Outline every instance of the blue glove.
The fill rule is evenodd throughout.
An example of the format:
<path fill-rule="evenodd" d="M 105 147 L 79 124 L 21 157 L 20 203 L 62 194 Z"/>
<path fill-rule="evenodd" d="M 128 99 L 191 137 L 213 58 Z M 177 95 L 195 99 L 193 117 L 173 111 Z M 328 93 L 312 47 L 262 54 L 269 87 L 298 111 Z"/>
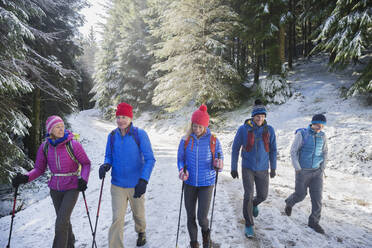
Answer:
<path fill-rule="evenodd" d="M 135 187 L 135 192 L 133 196 L 135 198 L 140 198 L 146 191 L 147 183 L 148 183 L 147 181 L 143 179 L 139 179 L 139 180 L 136 186 Z"/>
<path fill-rule="evenodd" d="M 105 176 L 106 172 L 110 170 L 111 166 L 110 164 L 104 164 L 100 166 L 99 171 L 99 179 L 103 179 Z"/>

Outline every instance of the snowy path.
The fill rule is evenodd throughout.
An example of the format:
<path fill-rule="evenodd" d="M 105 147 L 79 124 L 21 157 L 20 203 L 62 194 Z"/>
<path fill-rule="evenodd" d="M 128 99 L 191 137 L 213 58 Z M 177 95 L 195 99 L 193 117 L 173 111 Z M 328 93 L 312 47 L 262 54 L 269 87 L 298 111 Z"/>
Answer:
<path fill-rule="evenodd" d="M 277 177 L 270 181 L 269 197 L 260 207 L 260 215 L 255 219 L 257 239 L 253 240 L 246 239 L 243 234 L 244 222 L 242 215 L 242 206 L 243 192 L 241 180 L 233 180 L 230 176 L 230 161 L 231 143 L 237 129 L 250 114 L 250 109 L 245 108 L 223 115 L 226 120 L 223 129 L 215 130 L 224 147 L 225 161 L 225 170 L 220 174 L 218 183 L 212 237 L 223 248 L 266 247 L 282 248 L 287 247 L 372 247 L 372 152 L 372 111 L 361 106 L 354 100 L 344 100 L 338 97 L 338 87 L 349 84 L 349 79 L 327 72 L 322 64 L 318 63 L 304 63 L 297 66 L 296 73 L 288 78 L 297 93 L 286 103 L 279 106 L 269 106 L 268 121 L 276 130 L 278 147 L 278 164 Z M 146 208 L 149 248 L 168 248 L 175 247 L 181 184 L 177 177 L 176 162 L 176 151 L 181 134 L 179 129 L 189 117 L 191 113 L 181 114 L 183 119 L 176 116 L 174 120 L 158 120 L 154 122 L 144 117 L 134 121 L 137 125 L 146 129 L 150 136 L 157 161 L 148 186 Z M 284 215 L 284 199 L 294 190 L 294 172 L 290 162 L 289 150 L 296 128 L 307 126 L 312 115 L 321 112 L 326 112 L 328 124 L 325 130 L 329 139 L 330 160 L 326 172 L 323 199 L 323 209 L 321 223 L 327 235 L 317 234 L 307 227 L 307 219 L 311 209 L 309 197 L 294 207 L 291 218 Z M 95 110 L 88 110 L 69 118 L 73 130 L 81 135 L 81 141 L 92 162 L 92 170 L 86 194 L 91 217 L 94 223 L 101 182 L 98 178 L 98 167 L 102 163 L 107 135 L 115 126 L 111 123 L 100 120 Z M 50 196 L 15 214 L 11 247 L 19 248 L 51 247 L 54 228 L 55 215 Z M 80 197 L 72 215 L 72 223 L 77 240 L 76 247 L 91 247 L 91 233 L 82 197 Z M 105 182 L 96 239 L 98 247 L 107 247 L 107 235 L 111 220 L 110 176 Z M 136 237 L 131 213 L 128 211 L 124 235 L 126 247 L 135 247 Z M 10 216 L 0 218 L 0 247 L 6 247 L 9 232 Z M 186 248 L 189 241 L 187 232 L 185 211 L 183 206 L 179 242 L 180 248 Z"/>

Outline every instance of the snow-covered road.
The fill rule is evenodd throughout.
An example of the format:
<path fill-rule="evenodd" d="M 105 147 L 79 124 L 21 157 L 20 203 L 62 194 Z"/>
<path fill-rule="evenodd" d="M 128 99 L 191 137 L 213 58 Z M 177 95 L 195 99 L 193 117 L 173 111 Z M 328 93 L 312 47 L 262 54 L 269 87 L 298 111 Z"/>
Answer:
<path fill-rule="evenodd" d="M 268 199 L 260 207 L 260 215 L 255 219 L 257 239 L 249 240 L 244 237 L 244 222 L 242 214 L 242 206 L 243 192 L 241 180 L 233 180 L 230 176 L 230 161 L 231 143 L 237 129 L 250 114 L 250 108 L 243 108 L 223 115 L 224 126 L 214 129 L 224 147 L 225 161 L 225 169 L 219 176 L 212 234 L 212 239 L 221 244 L 221 248 L 266 247 L 282 248 L 287 247 L 372 247 L 372 148 L 372 110 L 360 105 L 354 100 L 344 100 L 338 96 L 338 88 L 351 81 L 326 72 L 324 65 L 320 60 L 312 63 L 302 63 L 297 65 L 297 73 L 289 77 L 296 94 L 286 103 L 279 106 L 269 106 L 268 121 L 276 130 L 278 149 L 278 165 L 277 176 L 270 181 L 270 190 Z M 173 120 L 159 120 L 153 121 L 151 115 L 144 115 L 134 123 L 148 131 L 157 161 L 149 183 L 146 195 L 147 234 L 150 248 L 168 248 L 175 247 L 181 184 L 177 177 L 176 160 L 176 151 L 184 122 L 190 118 L 191 112 L 176 114 Z M 308 125 L 312 115 L 323 111 L 329 120 L 325 130 L 329 139 L 330 159 L 324 183 L 323 206 L 321 223 L 327 235 L 318 234 L 306 226 L 311 209 L 309 197 L 294 207 L 291 218 L 284 214 L 284 200 L 294 189 L 294 171 L 290 162 L 289 149 L 296 129 Z M 80 113 L 69 118 L 73 131 L 80 134 L 82 143 L 92 162 L 92 169 L 86 195 L 92 221 L 95 219 L 101 182 L 98 178 L 98 169 L 103 160 L 105 145 L 108 133 L 115 128 L 112 122 L 101 121 L 97 110 L 88 110 Z M 17 213 L 14 222 L 11 247 L 33 248 L 51 247 L 53 238 L 55 214 L 50 196 Z M 91 247 L 91 233 L 82 197 L 80 197 L 71 218 L 73 227 L 77 239 L 76 247 Z M 98 247 L 107 247 L 107 239 L 111 218 L 110 177 L 106 177 L 96 238 Z M 124 236 L 126 247 L 135 247 L 136 235 L 130 210 L 126 217 Z M 9 231 L 10 215 L 0 219 L 0 247 L 6 247 Z M 179 247 L 187 247 L 189 240 L 186 228 L 185 210 L 183 206 L 180 232 Z"/>

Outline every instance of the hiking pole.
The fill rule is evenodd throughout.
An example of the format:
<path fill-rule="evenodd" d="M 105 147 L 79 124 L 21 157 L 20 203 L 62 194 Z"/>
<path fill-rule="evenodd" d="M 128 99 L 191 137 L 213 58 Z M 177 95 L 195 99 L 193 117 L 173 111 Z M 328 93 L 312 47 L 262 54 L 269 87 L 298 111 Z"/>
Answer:
<path fill-rule="evenodd" d="M 176 248 L 178 248 L 178 239 L 179 235 L 180 221 L 181 217 L 182 203 L 183 198 L 184 186 L 185 184 L 183 180 L 182 185 L 181 195 L 180 206 L 179 210 L 178 225 L 177 231 L 176 244 Z M 186 169 L 187 167 L 185 164 L 183 168 L 183 173 L 186 173 Z"/>
<path fill-rule="evenodd" d="M 89 212 L 86 200 L 85 192 L 83 190 L 82 193 L 85 204 L 86 209 L 89 222 L 92 234 L 93 237 L 93 228 Z M 92 242 L 94 242 L 95 248 L 97 248 L 97 246 L 95 240 Z"/>
<path fill-rule="evenodd" d="M 96 234 L 98 220 L 99 216 L 99 212 L 100 208 L 101 200 L 103 188 L 105 177 L 105 175 L 102 179 L 101 187 L 100 192 L 98 207 L 97 212 L 95 226 L 93 234 L 93 237 L 92 248 L 94 247 Z"/>
<path fill-rule="evenodd" d="M 11 236 L 12 232 L 13 222 L 15 215 L 16 200 L 18 191 L 18 187 L 19 186 L 15 187 L 14 197 L 13 208 L 11 220 L 11 223 L 9 236 L 8 243 L 6 247 L 6 248 L 10 248 L 10 244 Z"/>
<path fill-rule="evenodd" d="M 212 206 L 211 218 L 210 225 L 210 234 L 211 236 L 212 229 L 213 217 L 214 209 L 216 194 L 216 190 L 217 186 L 219 169 L 216 169 L 216 176 L 214 192 L 214 196 Z M 210 237 L 208 243 L 208 247 L 211 247 L 211 239 Z M 220 159 L 220 153 L 218 153 L 218 159 Z"/>

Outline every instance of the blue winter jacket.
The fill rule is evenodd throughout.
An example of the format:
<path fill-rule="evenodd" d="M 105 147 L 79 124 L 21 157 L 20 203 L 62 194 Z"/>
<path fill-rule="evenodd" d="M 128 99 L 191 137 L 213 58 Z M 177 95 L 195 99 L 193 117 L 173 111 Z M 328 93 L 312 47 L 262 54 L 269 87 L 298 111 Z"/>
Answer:
<path fill-rule="evenodd" d="M 193 186 L 210 186 L 215 184 L 216 171 L 213 168 L 212 158 L 212 154 L 210 148 L 211 131 L 207 128 L 206 133 L 198 139 L 195 134 L 191 134 L 192 138 L 191 137 L 185 151 L 184 147 L 185 141 L 185 137 L 181 139 L 178 149 L 178 170 L 181 170 L 187 164 L 187 170 L 189 173 L 189 178 L 184 182 L 187 184 Z M 218 153 L 220 153 L 220 158 L 223 159 L 223 155 L 222 150 L 220 143 L 218 139 L 216 139 L 215 158 L 218 158 Z"/>
<path fill-rule="evenodd" d="M 263 125 L 259 127 L 252 121 L 247 120 L 242 126 L 240 126 L 235 136 L 232 148 L 231 165 L 231 171 L 237 171 L 237 166 L 240 149 L 241 151 L 242 163 L 242 167 L 250 169 L 254 171 L 259 171 L 268 170 L 270 161 L 270 167 L 272 170 L 276 170 L 277 151 L 276 142 L 276 138 L 274 130 L 270 125 L 267 125 L 266 120 Z M 248 131 L 250 131 L 253 130 L 254 136 L 254 144 L 252 148 L 248 153 L 246 150 L 248 135 Z M 266 152 L 263 140 L 262 135 L 266 125 L 269 133 L 269 152 Z"/>
<path fill-rule="evenodd" d="M 324 132 L 320 131 L 319 133 L 314 132 L 310 125 L 308 128 L 299 130 L 302 135 L 302 146 L 299 151 L 299 163 L 302 169 L 316 169 L 320 167 L 324 160 L 323 148 L 325 144 L 325 139 L 324 141 L 325 136 Z"/>
<path fill-rule="evenodd" d="M 105 157 L 105 163 L 112 165 L 111 174 L 112 178 L 110 182 L 114 185 L 125 188 L 134 188 L 138 182 L 140 178 L 149 181 L 150 176 L 155 163 L 155 159 L 153 153 L 150 141 L 147 134 L 144 130 L 138 128 L 138 136 L 139 140 L 137 145 L 134 135 L 133 126 L 131 125 L 128 132 L 125 136 L 122 136 L 119 128 L 115 129 L 113 151 L 111 149 L 111 137 L 110 139 L 111 132 L 108 136 Z"/>

